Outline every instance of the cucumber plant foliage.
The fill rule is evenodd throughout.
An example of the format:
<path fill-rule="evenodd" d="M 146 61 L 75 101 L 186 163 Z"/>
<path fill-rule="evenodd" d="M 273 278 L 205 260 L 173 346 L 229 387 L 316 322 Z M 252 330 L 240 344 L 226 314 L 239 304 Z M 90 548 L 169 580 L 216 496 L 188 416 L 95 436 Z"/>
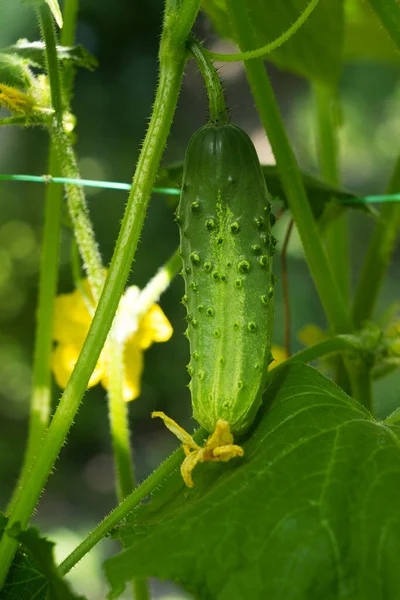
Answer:
<path fill-rule="evenodd" d="M 344 374 L 335 374 L 357 401 L 317 370 L 296 360 L 269 371 L 274 285 L 272 258 L 275 249 L 269 200 L 280 199 L 285 209 L 290 206 L 320 298 L 326 310 L 331 331 L 357 337 L 350 311 L 334 279 L 331 258 L 338 259 L 344 270 L 351 257 L 328 257 L 323 230 L 344 212 L 355 195 L 299 171 L 273 93 L 259 94 L 270 86 L 262 63 L 245 61 L 254 98 L 262 97 L 262 122 L 269 125 L 265 115 L 274 115 L 270 138 L 279 166 L 260 166 L 249 137 L 231 124 L 217 122 L 225 111 L 221 83 L 205 49 L 198 60 L 210 100 L 210 124 L 195 134 L 190 177 L 181 164 L 158 169 L 172 123 L 197 14 L 202 8 L 220 35 L 238 42 L 247 28 L 255 50 L 280 36 L 306 9 L 308 0 L 178 0 L 167 0 L 159 53 L 160 76 L 149 129 L 141 149 L 121 230 L 88 337 L 71 378 L 53 416 L 45 425 L 36 449 L 29 452 L 6 517 L 0 513 L 0 600 L 70 600 L 82 598 L 72 591 L 64 577 L 93 546 L 110 533 L 124 545 L 122 550 L 104 563 L 111 598 L 117 598 L 133 579 L 137 600 L 147 599 L 146 577 L 173 580 L 199 600 L 400 600 L 400 420 L 398 411 L 384 421 L 374 419 L 371 383 L 373 353 L 343 350 Z M 196 471 L 194 488 L 190 479 L 182 479 L 178 466 L 193 449 L 185 443 L 142 484 L 135 488 L 130 473 L 129 488 L 120 495 L 120 503 L 59 566 L 54 562 L 53 544 L 28 525 L 75 419 L 92 372 L 104 346 L 134 258 L 154 181 L 158 186 L 183 188 L 176 220 L 180 221 L 191 356 L 193 414 L 202 427 L 192 437 L 176 425 L 179 436 L 192 441 L 200 467 Z M 267 56 L 269 61 L 335 93 L 342 67 L 350 57 L 398 61 L 400 9 L 396 0 L 369 0 L 371 11 L 359 0 L 320 0 L 308 19 L 287 42 Z M 82 46 L 58 46 L 54 21 L 73 30 L 76 24 L 70 10 L 61 15 L 57 0 L 24 0 L 38 11 L 43 42 L 21 41 L 0 51 L 0 83 L 10 111 L 10 98 L 31 100 L 44 81 L 47 105 L 38 105 L 49 118 L 38 121 L 50 134 L 55 154 L 49 164 L 59 164 L 62 177 L 79 178 L 72 137 L 64 131 L 75 67 L 95 68 L 97 62 Z M 79 251 L 94 271 L 103 269 L 82 190 L 69 184 L 65 189 Z M 389 264 L 400 216 L 395 205 L 375 227 L 391 231 L 374 253 L 366 251 L 366 273 L 375 256 L 386 255 L 376 269 L 381 280 Z M 212 449 L 222 451 L 210 460 L 206 438 L 222 420 L 236 437 Z M 122 468 L 131 469 L 128 414 L 120 396 L 123 411 L 120 428 L 127 450 Z M 37 336 L 42 366 L 50 383 L 50 346 Z M 55 235 L 44 240 L 43 256 L 55 256 L 62 219 Z M 229 131 L 226 156 L 221 163 L 215 151 L 223 131 Z M 1 120 L 4 125 L 28 125 L 30 120 L 19 114 Z M 40 320 L 52 323 L 53 313 L 39 302 Z M 46 278 L 40 278 L 40 295 L 55 294 Z M 396 333 L 386 357 L 399 359 Z M 110 436 L 117 460 L 119 438 L 111 428 Z M 375 278 L 361 286 L 367 299 Z M 206 369 L 214 378 L 202 386 Z M 372 39 L 386 40 L 376 51 Z M 227 448 L 235 460 L 223 462 Z M 250 369 L 257 363 L 260 368 L 256 378 Z M 392 181 L 399 181 L 400 163 Z M 356 209 L 373 212 L 357 203 Z M 51 393 L 46 412 L 51 413 Z"/>
<path fill-rule="evenodd" d="M 264 396 L 264 402 L 253 427 L 243 440 L 244 457 L 235 463 L 202 465 L 196 474 L 196 487 L 190 491 L 184 486 L 179 472 L 174 472 L 152 496 L 150 502 L 139 507 L 117 531 L 126 546 L 125 551 L 105 562 L 105 570 L 116 598 L 121 591 L 121 580 L 126 582 L 135 575 L 172 579 L 202 600 L 238 600 L 242 598 L 296 600 L 387 600 L 400 598 L 400 573 L 397 562 L 400 545 L 400 427 L 376 422 L 366 410 L 346 395 L 332 382 L 311 367 L 298 363 L 273 371 Z"/>

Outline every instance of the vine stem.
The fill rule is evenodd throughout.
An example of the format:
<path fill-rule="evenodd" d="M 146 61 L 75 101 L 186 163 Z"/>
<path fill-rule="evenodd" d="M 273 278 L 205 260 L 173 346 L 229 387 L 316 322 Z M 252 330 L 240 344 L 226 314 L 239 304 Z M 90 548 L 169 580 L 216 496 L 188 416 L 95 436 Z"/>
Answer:
<path fill-rule="evenodd" d="M 56 45 L 56 36 L 52 14 L 47 4 L 43 3 L 38 6 L 39 21 L 45 46 L 46 58 L 52 104 L 55 113 L 50 128 L 50 135 L 56 151 L 59 165 L 64 177 L 79 179 L 80 175 L 78 169 L 75 156 L 69 139 L 63 128 L 63 101 L 61 84 Z M 93 293 L 94 299 L 98 301 L 104 282 L 104 271 L 101 258 L 95 238 L 82 187 L 69 184 L 65 186 L 69 211 L 73 223 L 74 231 Z"/>
<path fill-rule="evenodd" d="M 180 270 L 182 265 L 181 259 L 178 248 L 166 262 L 150 280 L 140 294 L 135 304 L 135 315 L 138 320 L 144 315 L 159 298 L 162 293 L 166 290 L 172 280 Z M 90 540 L 82 542 L 76 550 L 64 561 L 60 567 L 63 573 L 68 572 L 76 562 L 98 542 L 102 538 L 101 528 L 97 529 L 89 536 Z M 129 481 L 127 486 L 120 485 L 121 500 L 128 513 L 132 507 L 132 503 L 138 503 L 144 497 L 139 495 L 132 496 L 128 491 Z M 146 599 L 145 593 L 149 593 L 146 583 L 143 578 L 134 578 L 134 590 L 138 599 Z M 168 468 L 161 466 L 153 475 L 157 478 L 154 485 L 159 485 L 159 482 L 163 480 L 168 472 Z M 118 521 L 113 521 L 114 517 L 114 510 L 111 517 L 111 528 Z M 140 490 L 141 486 L 133 493 L 135 494 Z M 177 461 L 181 455 L 178 453 Z"/>
<path fill-rule="evenodd" d="M 184 455 L 181 448 L 179 448 L 174 452 L 140 485 L 118 506 L 98 525 L 72 553 L 58 566 L 62 574 L 66 574 L 99 542 L 109 533 L 112 528 L 116 525 L 134 509 L 144 498 L 150 494 L 175 470 L 180 466 Z M 196 442 L 200 442 L 206 435 L 205 429 L 199 429 L 192 435 Z"/>
<path fill-rule="evenodd" d="M 356 288 L 353 306 L 353 318 L 357 328 L 362 327 L 363 323 L 372 318 L 384 278 L 388 268 L 400 228 L 400 203 L 387 204 L 382 206 L 379 218 L 376 223 L 365 257 L 361 272 Z M 387 190 L 388 195 L 400 191 L 400 156 L 397 161 Z"/>
<path fill-rule="evenodd" d="M 49 423 L 51 411 L 51 372 L 50 361 L 52 345 L 54 302 L 57 286 L 60 238 L 61 234 L 62 216 L 63 190 L 60 186 L 50 184 L 46 187 L 43 241 L 42 245 L 39 287 L 32 384 L 33 390 L 31 399 L 28 432 L 28 439 L 23 463 L 17 484 L 7 508 L 7 513 L 12 510 L 18 493 L 23 487 L 32 457 L 36 455 L 37 449 Z M 78 0 L 67 0 L 64 4 L 64 25 L 61 35 L 61 45 L 71 46 L 74 40 Z M 50 140 L 48 167 L 50 173 L 59 174 L 59 168 L 54 143 Z"/>
<path fill-rule="evenodd" d="M 200 0 L 193 0 L 183 5 L 187 8 L 183 15 L 181 10 L 175 19 L 171 19 L 171 14 L 165 15 L 160 51 L 160 73 L 156 96 L 150 121 L 140 154 L 114 254 L 92 323 L 77 363 L 42 443 L 35 461 L 10 517 L 10 526 L 19 521 L 22 528 L 26 527 L 67 436 L 110 328 L 135 254 L 146 211 L 149 198 L 161 157 L 171 125 L 177 101 L 186 58 L 185 41 L 200 8 Z M 5 533 L 0 542 L 0 587 L 4 581 L 17 547 L 17 542 Z M 168 28 L 176 25 L 177 36 Z"/>
<path fill-rule="evenodd" d="M 212 63 L 200 42 L 192 35 L 189 39 L 189 49 L 196 61 L 205 82 L 209 103 L 209 112 L 210 110 L 209 120 L 215 124 L 225 124 L 229 123 L 229 118 L 227 112 L 221 80 Z"/>
<path fill-rule="evenodd" d="M 46 189 L 45 200 L 44 232 L 41 256 L 37 316 L 33 365 L 32 387 L 28 431 L 28 438 L 23 463 L 19 477 L 6 511 L 9 515 L 12 511 L 19 494 L 23 488 L 32 461 L 37 452 L 41 441 L 49 423 L 51 411 L 51 357 L 53 333 L 54 303 L 58 278 L 59 249 L 60 245 L 62 218 L 62 189 L 50 184 Z M 49 168 L 57 173 L 58 163 L 52 143 L 49 152 Z"/>
<path fill-rule="evenodd" d="M 353 327 L 351 319 L 342 295 L 333 274 L 323 245 L 318 227 L 312 213 L 306 194 L 300 172 L 292 149 L 288 140 L 270 81 L 261 59 L 255 59 L 244 64 L 255 102 L 261 119 L 272 147 L 293 218 L 298 229 L 307 262 L 314 280 L 318 292 L 329 321 L 330 327 L 333 333 L 339 333 L 351 331 Z M 240 47 L 246 49 L 254 45 L 254 31 L 248 15 L 245 0 L 228 0 L 229 13 Z"/>
<path fill-rule="evenodd" d="M 338 187 L 340 182 L 339 165 L 339 144 L 338 135 L 339 113 L 339 104 L 338 91 L 334 85 L 328 85 L 322 82 L 314 82 L 313 87 L 315 100 L 317 145 L 320 170 L 323 180 L 334 187 Z M 348 222 L 347 213 L 338 216 L 328 227 L 326 233 L 325 243 L 333 273 L 345 302 L 349 306 L 350 298 L 350 256 Z M 342 358 L 338 356 L 335 362 L 335 374 L 334 378 L 337 384 L 348 393 L 351 394 L 351 389 L 348 372 Z M 354 365 L 349 363 L 348 368 L 354 371 Z"/>
<path fill-rule="evenodd" d="M 135 482 L 133 465 L 130 444 L 130 434 L 128 416 L 128 403 L 124 402 L 122 388 L 123 384 L 124 370 L 123 354 L 124 350 L 123 343 L 120 343 L 112 328 L 106 343 L 108 362 L 108 408 L 114 460 L 117 479 L 117 496 L 119 503 L 131 493 L 135 486 Z"/>
<path fill-rule="evenodd" d="M 318 82 L 313 83 L 316 107 L 316 122 L 318 154 L 321 174 L 324 181 L 334 187 L 338 187 L 340 182 L 339 167 L 338 128 L 339 111 L 337 90 L 332 86 Z M 346 303 L 350 300 L 350 260 L 347 215 L 341 215 L 329 225 L 326 236 L 326 245 L 332 268 L 333 274 L 336 279 Z"/>
<path fill-rule="evenodd" d="M 317 6 L 319 0 L 310 0 L 310 2 L 295 22 L 282 34 L 276 39 L 262 47 L 244 52 L 235 54 L 228 54 L 208 52 L 209 57 L 214 61 L 232 62 L 248 60 L 258 58 L 264 58 L 274 50 L 281 46 L 289 40 L 305 22 Z"/>
<path fill-rule="evenodd" d="M 123 360 L 124 344 L 119 340 L 113 326 L 107 340 L 108 368 L 109 383 L 108 388 L 108 399 L 110 427 L 115 465 L 117 476 L 117 497 L 120 502 L 130 494 L 135 486 L 135 479 L 130 444 L 130 434 L 128 418 L 128 404 L 123 397 L 123 381 L 125 369 Z M 146 314 L 167 288 L 181 267 L 181 259 L 177 249 L 164 266 L 160 268 L 156 274 L 139 294 L 132 311 L 133 315 L 137 322 Z"/>
<path fill-rule="evenodd" d="M 106 341 L 108 360 L 108 411 L 113 452 L 116 475 L 116 486 L 118 502 L 122 502 L 135 489 L 135 481 L 133 459 L 130 442 L 128 403 L 124 401 L 123 395 L 124 361 L 124 344 L 118 340 L 113 327 Z M 147 600 L 149 596 L 147 578 L 133 577 L 132 583 L 135 600 Z"/>

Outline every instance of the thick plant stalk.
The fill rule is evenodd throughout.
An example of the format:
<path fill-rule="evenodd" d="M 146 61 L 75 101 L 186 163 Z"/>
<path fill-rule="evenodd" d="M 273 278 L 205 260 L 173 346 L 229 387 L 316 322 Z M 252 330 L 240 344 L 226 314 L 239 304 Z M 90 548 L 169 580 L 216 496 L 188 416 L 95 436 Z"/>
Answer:
<path fill-rule="evenodd" d="M 41 257 L 39 288 L 32 383 L 33 390 L 31 400 L 27 444 L 24 460 L 19 479 L 7 508 L 7 512 L 11 511 L 28 471 L 30 462 L 35 455 L 40 442 L 49 423 L 51 411 L 51 373 L 50 360 L 52 345 L 54 302 L 57 286 L 63 195 L 62 187 L 50 184 L 46 187 L 45 200 L 44 230 Z M 64 8 L 63 28 L 61 34 L 61 45 L 71 46 L 74 42 L 78 0 L 65 0 Z M 48 164 L 48 172 L 56 177 L 60 173 L 54 145 L 50 139 L 50 144 Z"/>
<path fill-rule="evenodd" d="M 316 82 L 314 86 L 316 105 L 317 141 L 320 170 L 323 180 L 337 188 L 340 182 L 339 169 L 338 136 L 337 132 L 338 118 L 338 92 L 330 86 Z M 350 291 L 350 266 L 349 237 L 347 215 L 345 214 L 340 216 L 329 225 L 326 235 L 326 245 L 333 273 L 346 303 L 349 303 Z"/>
<path fill-rule="evenodd" d="M 394 247 L 400 231 L 400 203 L 389 203 L 383 205 L 367 250 L 360 276 L 357 284 L 353 306 L 353 318 L 357 328 L 362 327 L 363 323 L 372 318 L 384 278 L 390 263 Z M 400 191 L 400 156 L 395 166 L 392 177 L 387 189 L 387 194 L 393 194 Z"/>
<path fill-rule="evenodd" d="M 73 373 L 63 394 L 58 407 L 22 491 L 10 516 L 10 525 L 19 521 L 23 529 L 27 525 L 71 426 L 112 323 L 136 250 L 145 215 L 148 202 L 175 110 L 186 57 L 185 41 L 200 8 L 200 0 L 193 1 L 186 3 L 186 11 L 166 15 L 160 50 L 160 73 L 155 103 L 149 125 L 136 168 L 131 190 L 113 258 L 92 324 Z M 17 547 L 17 542 L 5 533 L 0 542 L 0 586 L 4 581 Z"/>
<path fill-rule="evenodd" d="M 39 19 L 43 38 L 45 42 L 46 52 L 46 60 L 50 86 L 52 104 L 54 111 L 54 117 L 50 129 L 50 135 L 56 151 L 59 165 L 64 177 L 79 179 L 79 173 L 73 149 L 63 126 L 63 102 L 61 84 L 56 45 L 56 39 L 53 20 L 52 16 L 46 4 L 41 4 L 38 8 Z M 82 187 L 69 184 L 65 186 L 69 211 L 73 224 L 75 234 L 89 280 L 94 298 L 97 302 L 100 295 L 104 281 L 104 272 L 101 258 L 95 238 Z"/>
<path fill-rule="evenodd" d="M 333 86 L 329 86 L 320 82 L 315 82 L 313 86 L 315 99 L 316 113 L 317 148 L 321 175 L 323 180 L 337 188 L 340 182 L 339 165 L 338 117 L 339 109 L 338 90 Z M 350 258 L 348 220 L 347 213 L 341 215 L 332 222 L 327 229 L 325 243 L 333 273 L 347 306 L 350 301 Z M 342 357 L 338 356 L 335 362 L 335 382 L 348 393 L 351 393 L 349 378 Z"/>

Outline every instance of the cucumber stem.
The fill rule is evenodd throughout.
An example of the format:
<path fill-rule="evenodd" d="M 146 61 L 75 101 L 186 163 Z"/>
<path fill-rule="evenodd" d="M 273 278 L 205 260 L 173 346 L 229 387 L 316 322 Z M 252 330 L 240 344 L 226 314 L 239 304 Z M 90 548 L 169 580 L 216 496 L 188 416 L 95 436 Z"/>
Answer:
<path fill-rule="evenodd" d="M 224 96 L 224 91 L 220 79 L 216 70 L 206 51 L 194 35 L 189 35 L 188 46 L 189 50 L 195 59 L 205 82 L 209 103 L 209 109 L 210 113 L 209 118 L 210 123 L 217 125 L 225 124 L 229 123 L 229 119 Z"/>

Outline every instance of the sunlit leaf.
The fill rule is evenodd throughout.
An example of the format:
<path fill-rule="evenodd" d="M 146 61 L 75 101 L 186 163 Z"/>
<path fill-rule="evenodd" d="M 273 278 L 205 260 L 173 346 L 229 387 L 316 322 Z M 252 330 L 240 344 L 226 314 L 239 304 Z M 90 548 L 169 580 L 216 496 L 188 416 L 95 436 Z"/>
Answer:
<path fill-rule="evenodd" d="M 343 33 L 343 4 L 341 0 L 321 0 L 305 23 L 289 40 L 277 50 L 272 52 L 268 60 L 283 68 L 308 78 L 321 80 L 327 82 L 335 82 L 339 76 L 341 68 Z M 268 0 L 251 0 L 246 3 L 257 43 L 257 47 L 261 47 L 275 39 L 291 26 L 305 9 L 310 0 Z M 217 32 L 223 37 L 235 39 L 234 33 L 231 27 L 225 0 L 203 0 L 203 8 L 212 21 Z"/>
<path fill-rule="evenodd" d="M 33 76 L 26 60 L 20 56 L 5 52 L 0 52 L 0 83 L 27 91 L 32 86 Z"/>
<path fill-rule="evenodd" d="M 241 442 L 245 451 L 244 459 L 226 464 L 203 464 L 198 467 L 193 491 L 185 488 L 179 472 L 174 473 L 154 492 L 149 503 L 139 507 L 119 530 L 119 537 L 130 546 L 104 564 L 115 597 L 133 576 L 153 576 L 178 582 L 199 600 L 265 600 L 386 600 L 399 598 L 400 580 L 398 558 L 400 551 L 400 454 L 399 427 L 375 422 L 369 413 L 318 372 L 300 363 L 271 371 L 270 384 L 265 393 L 266 406 L 262 408 L 253 428 Z"/>
<path fill-rule="evenodd" d="M 63 26 L 63 20 L 61 11 L 58 2 L 58 0 L 46 0 L 47 3 L 60 30 Z"/>
<path fill-rule="evenodd" d="M 71 591 L 68 585 L 59 572 L 54 562 L 53 551 L 54 543 L 41 536 L 37 528 L 30 528 L 23 532 L 14 531 L 15 536 L 22 545 L 15 557 L 5 583 L 0 592 L 0 600 L 84 600 L 83 596 L 78 596 Z M 0 515 L 0 534 L 9 535 L 3 533 L 7 521 L 4 515 Z"/>
<path fill-rule="evenodd" d="M 398 0 L 369 0 L 369 3 L 385 29 L 396 46 L 399 53 L 400 51 L 400 5 Z"/>
<path fill-rule="evenodd" d="M 344 59 L 346 62 L 374 60 L 398 63 L 400 59 L 400 56 L 395 44 L 392 40 L 367 2 L 360 0 L 346 0 L 345 5 L 345 26 Z"/>
<path fill-rule="evenodd" d="M 25 39 L 21 39 L 15 44 L 4 49 L 4 52 L 14 55 L 26 60 L 32 66 L 45 69 L 46 65 L 45 52 L 45 47 L 44 43 L 40 41 L 30 42 Z M 97 66 L 97 59 L 81 45 L 79 44 L 71 47 L 57 46 L 57 52 L 58 58 L 61 63 L 67 63 L 72 64 L 77 67 L 83 67 L 93 71 Z"/>

